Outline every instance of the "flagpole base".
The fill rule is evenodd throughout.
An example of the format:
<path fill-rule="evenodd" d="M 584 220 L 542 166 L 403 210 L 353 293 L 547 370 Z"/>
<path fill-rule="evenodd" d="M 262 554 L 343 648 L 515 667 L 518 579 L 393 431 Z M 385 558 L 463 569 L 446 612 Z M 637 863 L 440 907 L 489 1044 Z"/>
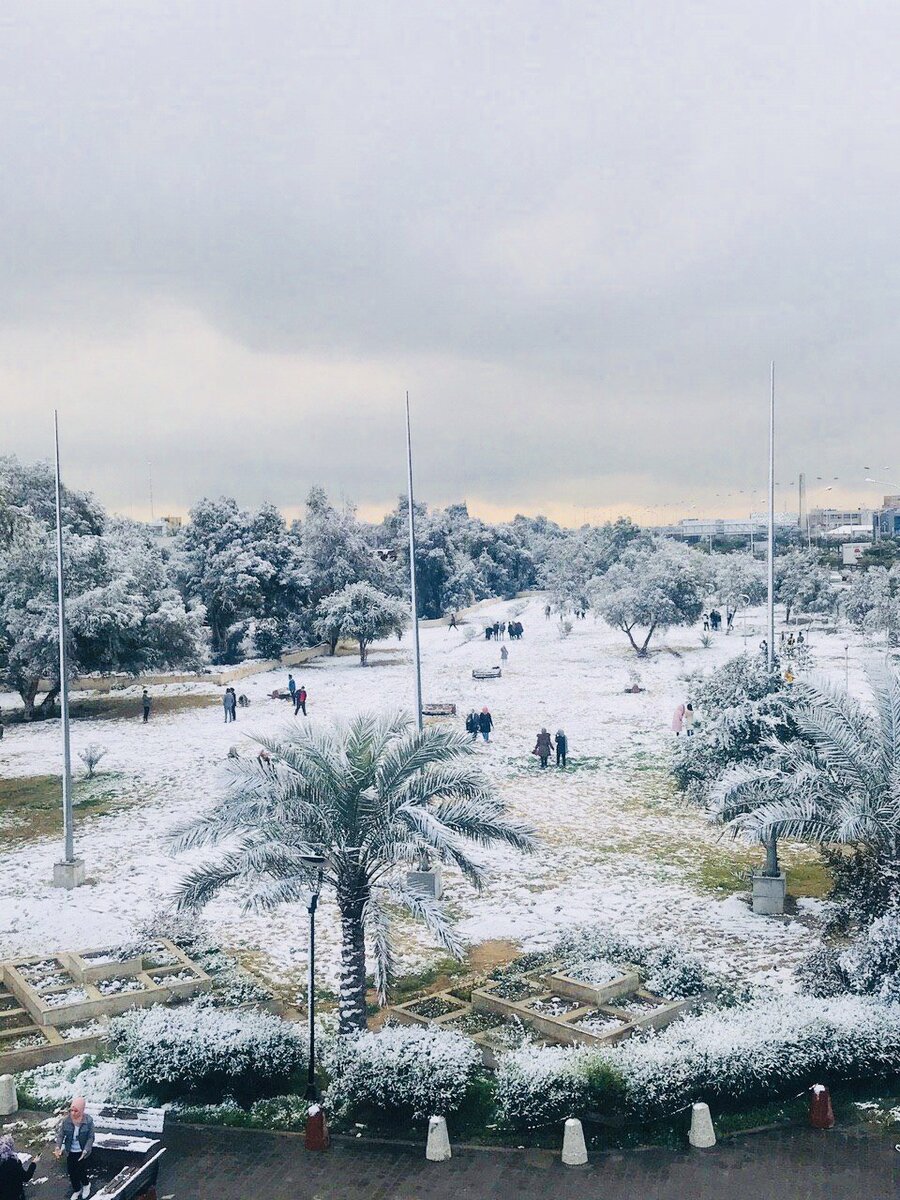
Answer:
<path fill-rule="evenodd" d="M 75 859 L 71 861 L 59 861 L 54 863 L 53 870 L 53 886 L 71 890 L 83 884 L 85 880 L 85 864 L 83 859 Z"/>

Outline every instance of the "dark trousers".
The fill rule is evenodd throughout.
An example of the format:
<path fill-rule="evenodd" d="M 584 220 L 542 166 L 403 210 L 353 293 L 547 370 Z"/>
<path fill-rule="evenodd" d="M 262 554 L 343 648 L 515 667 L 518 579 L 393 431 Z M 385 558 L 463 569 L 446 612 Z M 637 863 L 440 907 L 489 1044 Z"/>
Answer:
<path fill-rule="evenodd" d="M 306 704 L 306 700 L 295 700 L 295 715 L 300 711 L 302 711 L 303 715 L 307 717 Z"/>
<path fill-rule="evenodd" d="M 556 765 L 564 767 L 566 766 L 566 751 L 557 747 L 556 752 Z"/>
<path fill-rule="evenodd" d="M 66 1166 L 73 1192 L 77 1191 L 84 1187 L 88 1181 L 87 1170 L 87 1163 L 84 1159 L 81 1153 L 70 1153 L 67 1156 Z"/>
<path fill-rule="evenodd" d="M 548 757 L 542 754 L 540 757 L 540 763 L 541 769 L 546 769 L 548 761 Z"/>
<path fill-rule="evenodd" d="M 143 710 L 143 723 L 147 723 L 149 719 L 150 711 L 146 706 Z"/>

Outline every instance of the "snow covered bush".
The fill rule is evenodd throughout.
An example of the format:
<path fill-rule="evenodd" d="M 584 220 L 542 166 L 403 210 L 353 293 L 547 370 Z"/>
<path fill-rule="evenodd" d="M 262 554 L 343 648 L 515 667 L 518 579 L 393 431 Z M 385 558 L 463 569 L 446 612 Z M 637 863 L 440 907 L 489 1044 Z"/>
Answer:
<path fill-rule="evenodd" d="M 838 962 L 847 979 L 850 989 L 857 993 L 875 995 L 886 1001 L 900 1003 L 900 907 L 894 907 L 875 920 L 847 951 L 840 955 Z"/>
<path fill-rule="evenodd" d="M 332 1110 L 344 1116 L 363 1108 L 400 1112 L 418 1118 L 451 1113 L 460 1108 L 481 1067 L 481 1054 L 475 1043 L 459 1033 L 428 1027 L 388 1027 L 377 1033 L 365 1032 L 333 1039 L 326 1046 L 324 1061 L 330 1080 L 326 1099 Z"/>
<path fill-rule="evenodd" d="M 579 978 L 585 978 L 590 964 L 597 964 L 604 973 L 611 963 L 623 968 L 631 966 L 640 968 L 643 986 L 655 995 L 672 999 L 694 996 L 723 984 L 706 969 L 701 960 L 676 942 L 654 942 L 633 936 L 626 938 L 603 926 L 587 926 L 572 930 L 561 939 L 554 949 L 554 956 L 563 960 L 564 965 L 580 972 Z"/>
<path fill-rule="evenodd" d="M 651 1120 L 671 1114 L 698 1099 L 734 1105 L 793 1094 L 816 1083 L 890 1076 L 900 1070 L 900 1005 L 849 996 L 827 1000 L 785 995 L 726 1010 L 714 1010 L 678 1021 L 660 1033 L 648 1033 L 602 1049 L 522 1046 L 502 1059 L 497 1074 L 498 1117 L 505 1125 L 536 1127 L 589 1111 L 626 1112 L 636 1120 Z"/>
<path fill-rule="evenodd" d="M 88 778 L 92 778 L 94 774 L 95 769 L 99 763 L 107 754 L 107 748 L 95 743 L 91 743 L 79 752 L 79 757 L 86 767 L 88 771 Z"/>
<path fill-rule="evenodd" d="M 124 1074 L 133 1088 L 160 1101 L 192 1096 L 217 1100 L 230 1096 L 244 1103 L 282 1089 L 292 1075 L 306 1060 L 306 1042 L 299 1029 L 267 1013 L 228 1011 L 191 1004 L 176 1008 L 155 1007 L 127 1012 L 110 1023 L 110 1043 L 121 1057 Z"/>
<path fill-rule="evenodd" d="M 605 1058 L 620 1071 L 625 1080 L 627 1108 L 636 1116 L 650 1118 L 667 1113 L 698 1099 L 732 1102 L 783 1096 L 821 1082 L 862 1079 L 895 1074 L 900 1068 L 900 1005 L 847 996 L 831 999 L 785 996 L 727 1010 L 715 1010 L 679 1021 L 660 1033 L 631 1039 L 603 1053 Z"/>
<path fill-rule="evenodd" d="M 54 1111 L 67 1105 L 73 1096 L 81 1095 L 89 1097 L 94 1104 L 109 1103 L 129 1104 L 140 1103 L 144 1097 L 130 1089 L 123 1076 L 120 1064 L 114 1061 L 98 1061 L 94 1056 L 78 1055 L 72 1058 L 20 1072 L 16 1077 L 16 1085 L 20 1107 L 40 1111 Z"/>
<path fill-rule="evenodd" d="M 589 1109 L 590 1091 L 586 1067 L 593 1055 L 585 1049 L 542 1046 L 526 1043 L 500 1059 L 496 1076 L 496 1104 L 498 1120 L 502 1125 L 518 1128 L 534 1128 L 555 1123 L 583 1113 Z"/>

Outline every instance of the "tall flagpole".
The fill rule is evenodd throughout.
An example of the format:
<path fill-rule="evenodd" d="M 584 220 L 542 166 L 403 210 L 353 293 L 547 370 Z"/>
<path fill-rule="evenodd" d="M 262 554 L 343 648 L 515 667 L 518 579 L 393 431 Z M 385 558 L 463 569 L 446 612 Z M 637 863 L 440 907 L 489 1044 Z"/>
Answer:
<path fill-rule="evenodd" d="M 769 422 L 769 468 L 768 491 L 768 547 L 767 570 L 768 598 L 767 619 L 768 632 L 767 645 L 767 665 L 770 672 L 774 667 L 775 642 L 774 597 L 774 481 L 775 441 L 775 365 L 773 360 L 771 366 L 771 376 Z"/>
<path fill-rule="evenodd" d="M 68 677 L 63 546 L 63 539 L 58 411 L 54 410 L 55 458 L 56 539 L 57 562 L 59 658 L 61 725 L 63 752 L 62 798 L 63 802 L 64 860 L 54 865 L 54 884 L 68 888 L 76 886 L 84 880 L 84 863 L 75 859 L 74 844 L 69 714 Z"/>
<path fill-rule="evenodd" d="M 409 396 L 408 390 L 406 396 L 406 425 L 407 447 L 409 547 L 410 576 L 415 682 L 416 723 L 419 730 L 423 729 L 421 666 L 415 565 L 416 555 L 415 520 Z"/>

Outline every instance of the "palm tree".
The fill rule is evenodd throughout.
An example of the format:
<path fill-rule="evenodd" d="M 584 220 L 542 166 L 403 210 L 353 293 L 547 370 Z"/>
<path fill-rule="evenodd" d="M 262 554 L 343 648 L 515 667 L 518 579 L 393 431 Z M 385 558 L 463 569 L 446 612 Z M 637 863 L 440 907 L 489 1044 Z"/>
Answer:
<path fill-rule="evenodd" d="M 335 728 L 291 727 L 275 738 L 256 738 L 262 750 L 259 758 L 229 760 L 230 779 L 225 794 L 211 812 L 174 833 L 175 846 L 182 849 L 238 841 L 218 858 L 189 872 L 178 893 L 179 908 L 198 908 L 229 884 L 243 892 L 245 908 L 259 910 L 305 899 L 315 878 L 308 856 L 325 855 L 322 882 L 333 889 L 340 915 L 342 943 L 339 1025 L 342 1034 L 366 1027 L 366 938 L 373 948 L 376 986 L 383 1003 L 393 975 L 393 959 L 388 916 L 382 900 L 387 896 L 421 919 L 449 952 L 460 957 L 463 949 L 440 904 L 404 887 L 405 871 L 427 856 L 455 866 L 479 891 L 484 884 L 484 871 L 467 853 L 464 843 L 505 843 L 526 852 L 535 847 L 531 830 L 511 819 L 472 760 L 469 739 L 438 724 L 417 730 L 403 717 L 362 714 Z"/>
<path fill-rule="evenodd" d="M 886 868 L 900 863 L 900 673 L 888 667 L 869 676 L 874 700 L 871 712 L 849 695 L 825 684 L 795 683 L 789 707 L 791 737 L 768 742 L 772 753 L 758 763 L 741 764 L 728 771 L 714 792 L 710 812 L 713 819 L 724 822 L 732 834 L 770 845 L 780 836 L 822 844 L 867 847 Z"/>

